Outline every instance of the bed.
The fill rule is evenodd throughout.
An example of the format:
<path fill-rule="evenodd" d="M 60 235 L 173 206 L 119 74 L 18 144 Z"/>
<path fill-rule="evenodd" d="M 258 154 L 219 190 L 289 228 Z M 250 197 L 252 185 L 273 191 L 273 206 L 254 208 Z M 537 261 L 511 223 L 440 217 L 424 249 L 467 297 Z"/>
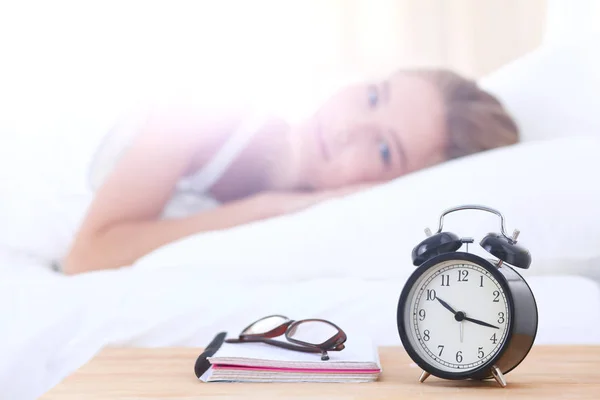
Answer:
<path fill-rule="evenodd" d="M 593 137 L 571 137 L 524 144 L 452 162 L 346 198 L 333 200 L 302 212 L 225 231 L 192 236 L 159 249 L 128 268 L 67 277 L 54 273 L 41 253 L 5 248 L 0 257 L 0 314 L 3 320 L 0 335 L 0 386 L 7 399 L 35 398 L 88 360 L 104 346 L 204 346 L 217 331 L 237 332 L 253 319 L 277 312 L 294 318 L 319 317 L 331 319 L 348 331 L 370 335 L 378 345 L 400 345 L 394 318 L 401 287 L 412 269 L 409 256 L 412 247 L 423 238 L 423 227 L 435 228 L 440 211 L 451 205 L 473 202 L 491 205 L 505 212 L 508 229 L 521 228 L 521 243 L 531 250 L 534 261 L 531 269 L 523 272 L 539 302 L 540 324 L 536 344 L 600 343 L 600 292 L 598 284 L 600 232 L 596 226 L 600 190 L 584 175 L 575 173 L 600 169 L 600 160 L 593 158 L 600 148 L 600 139 Z M 448 218 L 446 224 L 459 234 L 478 238 L 499 225 L 495 219 L 466 212 L 462 218 Z M 522 168 L 531 159 L 545 167 L 542 175 L 534 168 Z M 498 190 L 507 177 L 511 183 L 510 190 Z M 553 162 L 562 151 L 561 163 Z"/>
<path fill-rule="evenodd" d="M 523 128 L 523 143 L 445 163 L 348 197 L 332 200 L 298 213 L 222 231 L 196 235 L 158 249 L 126 269 L 66 277 L 52 271 L 49 262 L 64 252 L 91 198 L 83 187 L 66 183 L 75 159 L 63 164 L 63 175 L 57 174 L 59 163 L 48 149 L 29 155 L 31 164 L 49 168 L 32 167 L 16 178 L 10 166 L 18 161 L 8 153 L 2 157 L 0 200 L 0 397 L 10 399 L 35 399 L 106 346 L 204 346 L 218 330 L 235 333 L 253 319 L 277 312 L 293 318 L 318 317 L 330 319 L 348 331 L 370 335 L 377 345 L 400 345 L 394 318 L 400 290 L 411 270 L 410 251 L 424 237 L 423 228 L 435 229 L 439 214 L 448 207 L 472 202 L 495 207 L 505 213 L 508 229 L 520 228 L 520 241 L 534 255 L 531 269 L 523 272 L 536 297 L 541 317 L 536 344 L 600 344 L 600 209 L 600 186 L 591 171 L 600 171 L 600 125 L 597 119 L 600 63 L 581 40 L 574 44 L 548 44 L 480 81 L 482 85 L 500 97 Z M 447 225 L 461 235 L 477 238 L 498 228 L 495 217 L 466 212 L 462 217 L 448 217 Z M 567 53 L 577 73 L 566 71 L 561 61 Z"/>

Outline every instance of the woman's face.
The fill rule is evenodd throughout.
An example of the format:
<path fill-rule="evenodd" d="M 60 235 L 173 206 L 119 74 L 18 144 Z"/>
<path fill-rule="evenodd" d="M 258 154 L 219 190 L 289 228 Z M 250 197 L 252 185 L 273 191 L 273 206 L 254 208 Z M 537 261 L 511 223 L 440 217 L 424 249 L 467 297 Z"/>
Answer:
<path fill-rule="evenodd" d="M 314 189 L 327 189 L 362 183 L 385 181 L 434 164 L 443 161 L 446 139 L 444 118 L 445 110 L 441 94 L 431 83 L 417 76 L 398 74 L 380 83 L 352 85 L 342 90 L 332 97 L 308 120 L 293 131 L 292 136 L 297 172 L 302 186 Z"/>

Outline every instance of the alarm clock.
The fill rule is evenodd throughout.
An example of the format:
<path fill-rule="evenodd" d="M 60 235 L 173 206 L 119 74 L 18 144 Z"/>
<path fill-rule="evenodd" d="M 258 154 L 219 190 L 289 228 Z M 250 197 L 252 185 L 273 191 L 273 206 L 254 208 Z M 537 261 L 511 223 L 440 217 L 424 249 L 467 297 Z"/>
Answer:
<path fill-rule="evenodd" d="M 538 311 L 534 296 L 529 286 L 515 268 L 529 269 L 531 262 L 530 252 L 517 244 L 518 229 L 510 236 L 506 235 L 503 215 L 495 209 L 479 205 L 465 205 L 446 210 L 440 215 L 438 231 L 433 235 L 429 229 L 424 230 L 428 237 L 412 250 L 413 264 L 417 267 L 407 281 L 400 295 L 397 311 L 397 322 L 400 338 L 409 356 L 423 370 L 418 381 L 423 382 L 431 375 L 445 379 L 495 379 L 501 387 L 506 387 L 505 375 L 519 365 L 529 352 L 534 342 L 538 324 Z M 451 232 L 442 231 L 444 216 L 460 210 L 478 210 L 492 213 L 500 217 L 500 233 L 488 233 L 478 244 L 494 258 L 488 259 L 469 252 L 467 247 L 475 240 L 471 238 L 462 238 Z"/>

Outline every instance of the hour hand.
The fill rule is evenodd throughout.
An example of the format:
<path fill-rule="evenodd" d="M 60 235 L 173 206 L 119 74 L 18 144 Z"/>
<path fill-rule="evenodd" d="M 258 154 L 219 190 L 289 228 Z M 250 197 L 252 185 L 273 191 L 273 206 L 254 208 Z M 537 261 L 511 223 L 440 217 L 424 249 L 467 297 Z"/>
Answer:
<path fill-rule="evenodd" d="M 468 321 L 484 326 L 496 329 L 499 329 L 499 327 L 492 325 L 482 321 L 471 318 L 465 316 L 464 319 L 464 320 Z"/>
<path fill-rule="evenodd" d="M 454 314 L 456 314 L 456 311 L 447 303 L 438 297 L 435 298 L 442 304 L 443 308 L 444 307 L 450 311 Z"/>

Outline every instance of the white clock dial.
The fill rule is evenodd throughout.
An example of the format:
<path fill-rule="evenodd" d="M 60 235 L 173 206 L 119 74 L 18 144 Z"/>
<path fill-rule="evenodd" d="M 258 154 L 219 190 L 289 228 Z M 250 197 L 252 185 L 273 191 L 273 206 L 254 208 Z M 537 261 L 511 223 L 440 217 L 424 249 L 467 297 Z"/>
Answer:
<path fill-rule="evenodd" d="M 408 335 L 413 347 L 423 359 L 437 369 L 450 372 L 462 372 L 475 369 L 488 362 L 501 348 L 506 339 L 510 319 L 508 302 L 503 288 L 491 273 L 476 263 L 460 260 L 452 260 L 439 263 L 428 270 L 416 280 L 409 295 L 405 317 L 406 325 L 409 329 Z"/>

